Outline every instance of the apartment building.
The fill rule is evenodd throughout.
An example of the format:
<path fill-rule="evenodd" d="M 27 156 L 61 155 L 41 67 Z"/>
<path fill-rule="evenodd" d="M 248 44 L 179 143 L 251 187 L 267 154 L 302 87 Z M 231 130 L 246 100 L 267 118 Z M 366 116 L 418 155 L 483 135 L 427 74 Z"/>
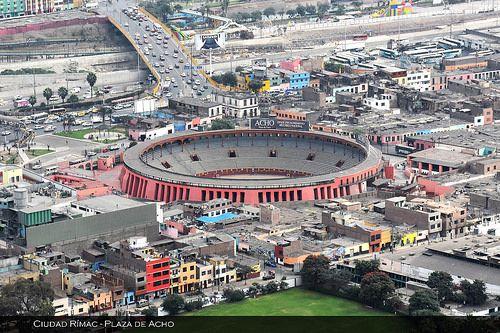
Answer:
<path fill-rule="evenodd" d="M 439 211 L 420 202 L 407 201 L 405 197 L 393 197 L 395 198 L 386 199 L 385 204 L 385 218 L 397 225 L 407 224 L 408 225 L 415 225 L 419 230 L 423 229 L 428 231 L 428 238 L 433 239 L 439 236 L 443 229 L 443 222 L 441 218 L 441 214 Z"/>
<path fill-rule="evenodd" d="M 260 114 L 259 104 L 257 96 L 253 94 L 247 93 L 226 92 L 220 91 L 216 91 L 212 96 L 213 102 L 219 103 L 223 105 L 224 114 L 231 117 L 236 118 L 258 117 Z"/>

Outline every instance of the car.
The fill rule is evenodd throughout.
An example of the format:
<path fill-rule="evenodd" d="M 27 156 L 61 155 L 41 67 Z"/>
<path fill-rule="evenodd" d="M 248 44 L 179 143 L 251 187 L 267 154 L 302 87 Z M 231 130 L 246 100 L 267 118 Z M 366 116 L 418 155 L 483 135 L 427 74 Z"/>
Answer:
<path fill-rule="evenodd" d="M 163 69 L 161 69 L 160 72 L 160 74 L 165 74 L 165 70 Z"/>
<path fill-rule="evenodd" d="M 155 57 L 158 56 L 154 53 L 152 53 L 152 57 Z"/>
<path fill-rule="evenodd" d="M 208 89 L 209 88 L 207 84 L 203 85 L 204 90 L 205 89 Z"/>
<path fill-rule="evenodd" d="M 192 85 L 192 89 L 195 90 L 197 90 L 197 86 L 196 85 Z"/>
<path fill-rule="evenodd" d="M 173 58 L 178 58 L 178 55 L 174 53 L 173 56 Z"/>
<path fill-rule="evenodd" d="M 200 86 L 199 91 L 204 92 L 205 90 L 202 86 L 201 88 Z"/>
<path fill-rule="evenodd" d="M 175 64 L 174 66 L 176 69 L 180 68 L 179 64 Z"/>
<path fill-rule="evenodd" d="M 199 96 L 203 95 L 202 94 L 202 91 L 200 90 L 198 90 L 196 94 Z"/>
<path fill-rule="evenodd" d="M 119 110 L 123 109 L 123 106 L 120 104 L 115 104 L 117 105 L 113 106 L 114 111 L 115 110 Z"/>
<path fill-rule="evenodd" d="M 93 123 L 92 125 L 92 122 L 86 121 L 87 122 L 83 122 L 82 125 L 84 127 L 92 127 Z"/>
<path fill-rule="evenodd" d="M 117 145 L 111 145 L 113 146 L 109 146 L 108 149 L 110 151 L 112 151 L 119 150 L 119 146 Z"/>
<path fill-rule="evenodd" d="M 171 92 L 170 92 L 166 94 L 166 98 L 167 96 L 169 98 L 173 96 Z"/>
<path fill-rule="evenodd" d="M 183 77 L 186 77 L 187 76 L 185 72 L 181 73 L 182 78 Z"/>
<path fill-rule="evenodd" d="M 165 67 L 165 63 L 163 62 L 161 62 L 160 65 L 161 67 Z"/>
<path fill-rule="evenodd" d="M 172 83 L 176 82 L 175 78 L 173 77 L 172 76 L 171 81 Z"/>
<path fill-rule="evenodd" d="M 169 65 L 168 69 L 171 70 L 173 70 L 173 66 L 171 65 Z"/>
<path fill-rule="evenodd" d="M 176 81 L 173 85 L 173 87 L 178 87 L 178 83 Z"/>
<path fill-rule="evenodd" d="M 161 42 L 159 41 L 156 42 L 157 45 L 161 45 Z"/>
<path fill-rule="evenodd" d="M 52 102 L 60 100 L 59 99 L 59 97 L 57 96 L 51 96 L 49 99 L 49 101 L 53 101 Z"/>
<path fill-rule="evenodd" d="M 157 38 L 157 40 L 161 41 L 163 39 L 161 35 L 158 35 Z"/>
<path fill-rule="evenodd" d="M 49 125 L 44 128 L 44 132 L 50 132 L 55 130 L 56 128 L 56 127 L 52 125 Z"/>
<path fill-rule="evenodd" d="M 145 40 L 147 38 L 147 34 L 144 34 L 143 37 Z M 146 30 L 148 30 L 148 27 L 146 27 Z"/>
<path fill-rule="evenodd" d="M 179 60 L 180 63 L 184 63 L 184 61 L 181 57 Z"/>
<path fill-rule="evenodd" d="M 129 27 L 129 24 L 127 23 L 124 24 L 125 27 Z"/>
<path fill-rule="evenodd" d="M 200 85 L 200 82 L 197 78 L 194 83 L 196 84 L 194 85 Z"/>
<path fill-rule="evenodd" d="M 97 155 L 97 153 L 93 151 L 87 151 L 87 156 L 89 157 Z"/>
<path fill-rule="evenodd" d="M 154 63 L 154 67 L 160 67 L 159 63 Z"/>
<path fill-rule="evenodd" d="M 11 132 L 9 131 L 2 131 L 1 134 L 3 136 L 7 136 L 11 134 Z"/>
<path fill-rule="evenodd" d="M 165 56 L 164 55 L 160 55 L 159 57 L 160 61 L 164 61 L 165 60 Z"/>
<path fill-rule="evenodd" d="M 176 49 L 174 49 L 174 53 L 178 53 L 180 52 Z"/>
<path fill-rule="evenodd" d="M 35 125 L 34 128 L 35 130 L 39 130 L 44 128 L 44 126 L 42 125 Z"/>
<path fill-rule="evenodd" d="M 189 79 L 185 82 L 188 84 L 192 84 L 192 80 L 190 79 Z"/>
<path fill-rule="evenodd" d="M 166 50 L 165 49 L 164 55 L 167 56 L 169 55 L 168 51 Z"/>
<path fill-rule="evenodd" d="M 81 87 L 75 87 L 73 88 L 72 88 L 71 92 L 75 94 L 80 92 L 81 91 Z"/>
<path fill-rule="evenodd" d="M 40 164 L 35 164 L 30 168 L 33 170 L 38 170 L 42 168 L 42 165 Z"/>
<path fill-rule="evenodd" d="M 195 71 L 193 71 L 192 74 L 194 76 L 198 76 L 198 73 Z"/>

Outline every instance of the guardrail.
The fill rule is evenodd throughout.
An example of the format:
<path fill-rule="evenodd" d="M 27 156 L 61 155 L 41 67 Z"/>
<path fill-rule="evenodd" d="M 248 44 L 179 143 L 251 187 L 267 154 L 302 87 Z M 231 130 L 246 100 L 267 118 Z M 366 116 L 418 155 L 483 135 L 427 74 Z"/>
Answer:
<path fill-rule="evenodd" d="M 142 51 L 137 44 L 131 35 L 113 18 L 109 16 L 108 15 L 108 20 L 123 34 L 136 50 L 141 58 L 155 78 L 157 82 L 156 86 L 154 87 L 152 91 L 153 95 L 157 95 L 157 94 L 161 87 L 161 78 L 156 71 Z"/>

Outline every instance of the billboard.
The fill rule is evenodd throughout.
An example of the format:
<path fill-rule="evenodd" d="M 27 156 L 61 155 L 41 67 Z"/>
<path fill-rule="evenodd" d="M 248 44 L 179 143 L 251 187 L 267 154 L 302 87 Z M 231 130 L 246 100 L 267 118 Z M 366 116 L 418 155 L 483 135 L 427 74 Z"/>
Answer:
<path fill-rule="evenodd" d="M 225 43 L 226 37 L 224 32 L 219 32 L 221 33 L 195 34 L 194 46 L 196 50 L 207 49 L 225 48 Z"/>
<path fill-rule="evenodd" d="M 309 131 L 309 122 L 307 121 L 292 120 L 271 118 L 252 118 L 250 121 L 250 129 L 267 129 L 288 130 Z"/>

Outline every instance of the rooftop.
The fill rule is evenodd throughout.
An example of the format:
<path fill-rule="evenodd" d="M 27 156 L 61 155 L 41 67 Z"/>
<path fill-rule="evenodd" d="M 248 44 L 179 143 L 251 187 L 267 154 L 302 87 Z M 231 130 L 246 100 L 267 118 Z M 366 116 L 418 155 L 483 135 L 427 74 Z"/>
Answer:
<path fill-rule="evenodd" d="M 121 210 L 145 205 L 145 203 L 123 197 L 116 195 L 107 195 L 103 196 L 97 197 L 74 202 L 74 204 L 101 212 L 102 213 L 112 212 L 117 210 Z"/>

